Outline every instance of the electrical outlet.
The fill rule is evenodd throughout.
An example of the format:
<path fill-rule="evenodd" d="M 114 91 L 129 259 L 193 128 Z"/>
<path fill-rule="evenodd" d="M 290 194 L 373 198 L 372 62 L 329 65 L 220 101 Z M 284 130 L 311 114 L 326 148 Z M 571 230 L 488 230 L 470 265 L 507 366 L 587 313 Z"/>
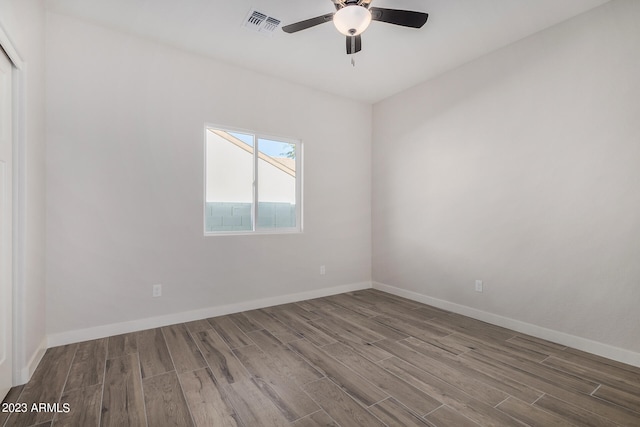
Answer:
<path fill-rule="evenodd" d="M 160 284 L 155 284 L 153 285 L 152 296 L 154 297 L 158 297 L 162 296 L 162 285 Z"/>
<path fill-rule="evenodd" d="M 480 293 L 483 292 L 483 281 L 481 280 L 476 280 L 475 283 L 475 291 Z"/>
<path fill-rule="evenodd" d="M 326 273 L 326 269 L 324 265 L 321 265 L 320 268 L 320 275 L 325 275 Z"/>

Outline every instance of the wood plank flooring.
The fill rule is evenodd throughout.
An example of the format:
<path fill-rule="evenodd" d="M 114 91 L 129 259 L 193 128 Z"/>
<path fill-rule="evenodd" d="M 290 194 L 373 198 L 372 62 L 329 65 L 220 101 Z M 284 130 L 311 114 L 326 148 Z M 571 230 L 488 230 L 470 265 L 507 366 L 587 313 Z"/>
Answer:
<path fill-rule="evenodd" d="M 48 349 L 29 384 L 11 389 L 5 403 L 48 403 L 53 405 L 38 412 L 0 413 L 0 427 L 185 426 L 283 426 L 300 427 L 325 426 L 423 426 L 640 426 L 640 369 L 374 290 L 360 291 L 240 313 Z"/>

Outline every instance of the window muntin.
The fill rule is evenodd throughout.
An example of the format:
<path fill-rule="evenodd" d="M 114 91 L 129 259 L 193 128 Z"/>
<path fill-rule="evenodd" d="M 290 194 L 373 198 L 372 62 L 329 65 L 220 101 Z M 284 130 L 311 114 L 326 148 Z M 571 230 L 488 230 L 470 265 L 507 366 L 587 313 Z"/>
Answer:
<path fill-rule="evenodd" d="M 206 130 L 205 169 L 205 234 L 270 233 L 297 232 L 301 231 L 301 143 L 296 140 L 269 137 L 252 133 L 207 126 Z"/>

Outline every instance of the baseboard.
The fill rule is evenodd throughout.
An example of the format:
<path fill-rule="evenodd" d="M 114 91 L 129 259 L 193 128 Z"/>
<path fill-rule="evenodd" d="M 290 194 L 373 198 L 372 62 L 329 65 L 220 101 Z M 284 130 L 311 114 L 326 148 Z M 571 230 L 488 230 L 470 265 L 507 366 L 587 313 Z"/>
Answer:
<path fill-rule="evenodd" d="M 360 282 L 352 284 L 344 285 L 304 292 L 285 295 L 202 309 L 118 323 L 77 330 L 68 331 L 49 335 L 47 339 L 48 347 L 58 346 L 116 335 L 180 323 L 256 309 L 333 295 L 347 292 L 372 288 L 371 282 Z"/>
<path fill-rule="evenodd" d="M 640 354 L 632 351 L 550 329 L 466 306 L 435 298 L 422 294 L 377 282 L 372 282 L 372 288 L 436 307 L 509 329 L 580 350 L 634 366 L 640 367 Z"/>
<path fill-rule="evenodd" d="M 45 337 L 41 342 L 36 350 L 35 350 L 26 366 L 20 370 L 18 381 L 18 385 L 26 384 L 31 378 L 37 367 L 44 355 L 47 349 L 47 338 Z"/>

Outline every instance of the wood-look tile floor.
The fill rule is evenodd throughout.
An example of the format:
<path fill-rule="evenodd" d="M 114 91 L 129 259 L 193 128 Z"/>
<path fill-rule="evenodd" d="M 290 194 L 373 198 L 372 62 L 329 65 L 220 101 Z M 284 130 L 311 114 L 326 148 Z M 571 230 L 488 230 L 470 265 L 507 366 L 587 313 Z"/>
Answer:
<path fill-rule="evenodd" d="M 431 426 L 640 426 L 640 368 L 629 366 L 374 290 L 365 290 L 101 339 L 48 349 L 29 384 L 12 389 L 5 402 L 60 404 L 61 412 L 0 413 L 0 426 L 193 426 Z M 65 413 L 63 404 L 69 404 L 70 411 Z"/>

